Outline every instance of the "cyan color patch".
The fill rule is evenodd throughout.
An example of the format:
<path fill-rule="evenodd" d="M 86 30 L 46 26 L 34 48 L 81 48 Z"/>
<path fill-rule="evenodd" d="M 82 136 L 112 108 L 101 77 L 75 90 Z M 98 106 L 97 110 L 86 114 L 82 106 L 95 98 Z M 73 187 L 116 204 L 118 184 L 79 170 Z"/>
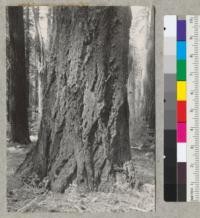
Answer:
<path fill-rule="evenodd" d="M 177 41 L 177 60 L 186 60 L 186 42 L 184 41 Z"/>

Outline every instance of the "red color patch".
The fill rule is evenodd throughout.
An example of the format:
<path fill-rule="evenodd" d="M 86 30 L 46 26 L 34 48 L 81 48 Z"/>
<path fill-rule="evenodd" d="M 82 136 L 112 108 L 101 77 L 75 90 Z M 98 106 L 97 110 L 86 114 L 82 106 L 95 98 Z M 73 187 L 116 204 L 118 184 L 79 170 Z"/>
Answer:
<path fill-rule="evenodd" d="M 177 122 L 185 123 L 186 121 L 186 101 L 178 101 L 177 104 Z"/>

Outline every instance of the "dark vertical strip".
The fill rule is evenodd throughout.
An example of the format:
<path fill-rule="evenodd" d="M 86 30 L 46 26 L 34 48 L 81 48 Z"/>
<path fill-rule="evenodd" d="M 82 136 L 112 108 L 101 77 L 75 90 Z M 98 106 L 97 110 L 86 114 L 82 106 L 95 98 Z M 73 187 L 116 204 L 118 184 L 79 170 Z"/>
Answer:
<path fill-rule="evenodd" d="M 10 88 L 9 86 L 11 96 L 9 96 L 10 102 L 9 108 L 11 129 L 11 141 L 16 142 L 22 144 L 27 144 L 30 142 L 29 137 L 28 113 L 28 100 L 27 96 L 28 84 L 27 85 L 28 78 L 26 73 L 25 62 L 25 46 L 24 31 L 23 8 L 22 6 L 9 6 L 7 10 L 8 10 L 9 35 L 10 41 L 10 56 L 9 60 L 10 66 Z"/>
<path fill-rule="evenodd" d="M 176 71 L 177 76 L 177 88 L 178 86 L 177 95 L 177 148 L 178 146 L 178 142 L 180 147 L 185 143 L 186 143 L 186 110 L 186 92 L 188 91 L 183 89 L 185 88 L 178 84 L 185 84 L 186 82 L 186 20 L 177 20 L 177 73 Z M 186 159 L 181 160 L 177 158 L 177 201 L 186 201 L 186 180 L 187 182 L 186 175 Z M 177 157 L 184 153 L 186 154 L 186 146 L 185 146 L 180 150 L 177 149 Z"/>
<path fill-rule="evenodd" d="M 165 74 L 165 78 L 164 76 L 165 82 L 165 96 L 164 105 L 165 109 L 164 116 L 164 152 L 165 156 L 164 165 L 164 197 L 165 201 L 176 201 L 176 195 L 177 197 L 176 188 L 176 158 L 177 154 L 176 145 L 176 95 L 176 74 Z"/>
<path fill-rule="evenodd" d="M 164 200 L 173 202 L 176 201 L 177 194 L 176 175 L 176 133 L 176 41 L 177 37 L 176 33 L 177 25 L 177 17 L 174 15 L 168 15 L 164 17 L 164 153 L 165 157 L 164 162 Z"/>
<path fill-rule="evenodd" d="M 164 166 L 164 197 L 165 201 L 176 201 L 177 194 L 176 187 L 176 144 L 176 130 L 165 130 L 164 133 L 164 145 L 165 143 L 164 151 L 165 155 Z"/>

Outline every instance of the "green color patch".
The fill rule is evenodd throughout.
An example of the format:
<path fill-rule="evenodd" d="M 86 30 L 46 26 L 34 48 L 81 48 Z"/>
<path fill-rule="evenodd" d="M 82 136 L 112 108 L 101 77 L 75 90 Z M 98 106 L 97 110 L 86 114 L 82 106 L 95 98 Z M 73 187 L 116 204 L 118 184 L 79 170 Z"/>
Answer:
<path fill-rule="evenodd" d="M 186 81 L 186 60 L 178 60 L 177 63 L 177 81 Z"/>

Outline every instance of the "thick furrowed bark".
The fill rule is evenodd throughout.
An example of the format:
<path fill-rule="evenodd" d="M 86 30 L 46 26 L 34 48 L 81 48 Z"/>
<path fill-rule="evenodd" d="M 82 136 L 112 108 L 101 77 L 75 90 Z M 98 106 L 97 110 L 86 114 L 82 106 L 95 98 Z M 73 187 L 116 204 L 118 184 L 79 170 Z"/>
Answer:
<path fill-rule="evenodd" d="M 128 74 L 128 43 L 129 29 L 131 17 L 128 7 L 97 7 L 89 8 L 85 7 L 73 8 L 55 8 L 53 13 L 60 15 L 54 17 L 53 24 L 53 31 L 51 43 L 51 57 L 46 80 L 45 89 L 45 94 L 43 104 L 43 113 L 40 130 L 39 139 L 32 160 L 34 163 L 34 170 L 42 177 L 49 176 L 51 190 L 62 192 L 72 181 L 76 180 L 79 186 L 87 190 L 109 190 L 115 178 L 115 166 L 121 166 L 126 161 L 130 159 L 129 130 L 128 119 L 129 114 L 128 110 L 126 86 Z M 22 164 L 21 169 L 24 169 Z"/>

